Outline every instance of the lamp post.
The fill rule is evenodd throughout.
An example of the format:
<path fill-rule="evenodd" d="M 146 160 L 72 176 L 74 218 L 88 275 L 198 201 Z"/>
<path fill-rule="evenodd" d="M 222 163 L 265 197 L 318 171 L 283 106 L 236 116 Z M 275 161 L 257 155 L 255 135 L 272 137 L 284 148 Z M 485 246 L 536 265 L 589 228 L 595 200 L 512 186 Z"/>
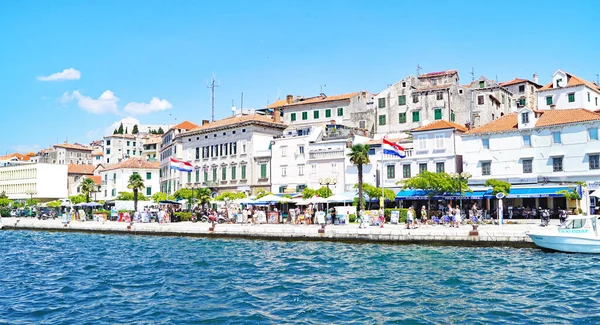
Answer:
<path fill-rule="evenodd" d="M 190 201 L 189 208 L 190 212 L 192 210 L 192 206 L 194 197 L 194 193 L 195 185 L 194 183 L 187 183 L 186 186 L 186 188 L 191 189 L 191 192 L 192 190 Z"/>
<path fill-rule="evenodd" d="M 336 185 L 337 181 L 335 178 L 331 179 L 329 178 L 325 178 L 327 179 L 319 179 L 319 183 L 322 187 L 324 184 L 327 188 L 329 193 L 330 189 L 329 186 L 332 185 Z M 325 213 L 329 213 L 328 202 L 326 204 L 326 208 L 327 212 Z M 334 223 L 334 217 L 332 216 L 331 224 L 333 225 Z"/>
<path fill-rule="evenodd" d="M 24 194 L 30 195 L 30 203 L 33 203 L 33 195 L 36 195 L 37 193 L 36 191 L 32 190 L 28 190 L 24 192 L 26 193 Z"/>
<path fill-rule="evenodd" d="M 460 212 L 462 216 L 463 211 L 462 198 L 463 198 L 462 187 L 462 181 L 469 181 L 467 180 L 473 176 L 470 173 L 466 172 L 459 173 L 453 172 L 455 173 L 450 173 L 450 175 L 453 179 L 457 181 L 459 185 L 459 188 Z"/>

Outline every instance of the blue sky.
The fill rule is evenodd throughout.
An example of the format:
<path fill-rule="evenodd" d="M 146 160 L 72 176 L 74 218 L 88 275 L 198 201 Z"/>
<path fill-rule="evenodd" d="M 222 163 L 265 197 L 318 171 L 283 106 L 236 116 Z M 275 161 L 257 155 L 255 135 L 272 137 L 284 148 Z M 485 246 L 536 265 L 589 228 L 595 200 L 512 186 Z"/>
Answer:
<path fill-rule="evenodd" d="M 308 96 L 319 93 L 321 84 L 328 95 L 363 90 L 379 92 L 389 84 L 416 72 L 417 62 L 426 72 L 457 68 L 464 83 L 470 79 L 469 70 L 474 67 L 476 76 L 507 80 L 517 77 L 530 79 L 533 73 L 539 73 L 541 83 L 546 83 L 556 69 L 562 69 L 594 82 L 600 69 L 597 59 L 600 47 L 597 24 L 600 10 L 600 2 L 518 1 L 224 1 L 0 1 L 0 64 L 3 123 L 0 128 L 0 153 L 43 148 L 60 141 L 88 143 L 101 137 L 106 128 L 122 118 L 133 116 L 145 124 L 190 120 L 194 122 L 210 118 L 210 93 L 206 86 L 213 72 L 221 84 L 216 93 L 216 118 L 229 116 L 232 99 L 239 108 L 240 96 L 244 92 L 244 107 L 262 107 L 268 102 L 289 94 Z M 65 71 L 63 77 L 72 80 L 42 81 L 37 78 Z"/>

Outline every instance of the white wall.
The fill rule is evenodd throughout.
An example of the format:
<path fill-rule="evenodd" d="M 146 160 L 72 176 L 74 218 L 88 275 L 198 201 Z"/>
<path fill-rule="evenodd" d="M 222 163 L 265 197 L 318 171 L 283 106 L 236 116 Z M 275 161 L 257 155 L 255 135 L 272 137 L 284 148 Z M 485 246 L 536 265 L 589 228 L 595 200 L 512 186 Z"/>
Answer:
<path fill-rule="evenodd" d="M 100 194 L 99 192 L 98 199 L 109 200 L 115 199 L 119 192 L 131 192 L 131 190 L 127 187 L 130 176 L 136 171 L 142 178 L 146 187 L 139 193 L 145 196 L 150 196 L 155 193 L 160 191 L 159 180 L 159 169 L 148 169 L 128 168 L 126 169 L 118 169 L 105 171 L 101 171 L 100 174 L 103 183 Z M 147 172 L 151 172 L 151 179 L 147 180 Z M 151 187 L 150 195 L 147 195 L 146 188 Z M 116 174 L 116 181 L 112 182 L 115 176 Z M 113 195 L 112 189 L 115 190 Z"/>
<path fill-rule="evenodd" d="M 32 196 L 24 192 L 31 191 L 37 192 L 32 197 L 43 201 L 48 201 L 67 197 L 67 174 L 68 166 L 56 164 L 24 164 L 24 165 L 0 167 L 0 192 L 4 190 L 10 199 L 26 199 Z"/>
<path fill-rule="evenodd" d="M 566 88 L 560 88 L 538 92 L 538 109 L 542 110 L 547 109 L 551 109 L 550 105 L 547 106 L 546 97 L 551 96 L 556 109 L 560 109 L 583 108 L 594 111 L 600 108 L 600 94 L 596 91 L 589 88 L 583 85 L 579 86 Z M 568 102 L 568 93 L 575 93 L 575 102 Z M 588 102 L 588 92 L 590 95 L 590 99 Z M 598 106 L 596 103 L 596 98 L 598 101 Z"/>

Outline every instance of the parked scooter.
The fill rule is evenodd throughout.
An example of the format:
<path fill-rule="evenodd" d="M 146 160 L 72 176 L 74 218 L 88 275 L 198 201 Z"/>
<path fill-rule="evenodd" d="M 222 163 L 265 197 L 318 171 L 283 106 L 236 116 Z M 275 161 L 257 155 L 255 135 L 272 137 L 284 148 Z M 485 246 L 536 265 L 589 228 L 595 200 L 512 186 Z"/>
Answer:
<path fill-rule="evenodd" d="M 550 213 L 548 209 L 543 209 L 545 210 L 541 210 L 541 222 L 540 226 L 544 227 L 549 225 L 550 217 Z"/>

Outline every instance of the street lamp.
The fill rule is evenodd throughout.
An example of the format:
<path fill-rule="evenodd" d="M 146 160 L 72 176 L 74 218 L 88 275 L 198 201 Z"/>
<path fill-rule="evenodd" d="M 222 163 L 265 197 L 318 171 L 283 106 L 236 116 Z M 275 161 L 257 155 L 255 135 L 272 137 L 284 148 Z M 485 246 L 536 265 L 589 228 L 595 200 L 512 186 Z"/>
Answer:
<path fill-rule="evenodd" d="M 35 195 L 38 193 L 34 190 L 29 190 L 25 191 L 25 194 L 30 195 L 30 203 L 33 203 L 33 195 Z"/>
<path fill-rule="evenodd" d="M 462 200 L 463 196 L 462 189 L 462 181 L 469 181 L 467 180 L 473 176 L 470 173 L 466 172 L 458 173 L 454 172 L 449 174 L 451 178 L 452 178 L 457 181 L 459 185 L 460 205 L 460 212 L 462 216 L 463 209 Z"/>
<path fill-rule="evenodd" d="M 191 194 L 189 206 L 189 210 L 191 211 L 192 210 L 192 206 L 194 197 L 194 193 L 195 185 L 194 183 L 187 183 L 186 186 L 186 188 L 191 189 L 192 193 Z"/>
<path fill-rule="evenodd" d="M 332 185 L 336 185 L 337 181 L 335 178 L 331 179 L 330 178 L 322 179 L 322 178 L 318 180 L 318 181 L 321 186 L 325 185 L 329 191 L 329 186 Z"/>

